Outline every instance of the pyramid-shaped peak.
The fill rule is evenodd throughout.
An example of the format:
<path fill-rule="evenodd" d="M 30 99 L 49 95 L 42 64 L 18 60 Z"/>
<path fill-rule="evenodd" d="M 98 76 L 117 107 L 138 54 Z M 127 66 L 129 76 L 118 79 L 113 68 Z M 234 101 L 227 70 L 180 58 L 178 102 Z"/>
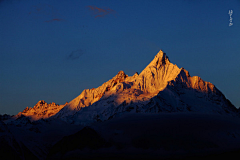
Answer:
<path fill-rule="evenodd" d="M 170 62 L 168 56 L 167 57 L 166 53 L 164 53 L 161 49 L 157 54 L 154 59 L 155 59 L 162 62 L 162 64 L 166 64 L 166 63 Z"/>
<path fill-rule="evenodd" d="M 162 55 L 165 54 L 162 50 L 162 48 L 158 53 L 157 55 L 160 54 Z"/>
<path fill-rule="evenodd" d="M 156 55 L 149 65 L 149 68 L 151 66 L 157 68 L 158 68 L 163 65 L 170 63 L 169 59 L 166 54 L 167 53 L 164 53 L 161 49 Z"/>

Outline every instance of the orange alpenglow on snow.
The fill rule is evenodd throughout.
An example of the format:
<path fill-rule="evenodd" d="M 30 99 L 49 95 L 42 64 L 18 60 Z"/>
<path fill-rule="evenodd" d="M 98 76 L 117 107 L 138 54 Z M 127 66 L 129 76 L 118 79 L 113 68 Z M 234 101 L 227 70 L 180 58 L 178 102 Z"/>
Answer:
<path fill-rule="evenodd" d="M 61 118 L 73 115 L 77 112 L 86 107 L 91 106 L 91 111 L 87 112 L 82 115 L 92 117 L 93 112 L 104 112 L 105 118 L 113 114 L 110 108 L 120 106 L 122 103 L 125 106 L 134 103 L 141 103 L 143 107 L 149 101 L 153 101 L 153 107 L 149 110 L 157 112 L 164 110 L 171 112 L 178 111 L 202 111 L 223 113 L 230 112 L 235 109 L 234 107 L 216 87 L 212 83 L 204 81 L 199 77 L 195 76 L 191 77 L 188 71 L 183 68 L 179 68 L 176 64 L 172 64 L 164 52 L 161 49 L 154 58 L 140 74 L 136 73 L 132 76 L 127 75 L 121 70 L 117 75 L 97 88 L 86 89 L 78 96 L 70 102 L 64 105 L 49 104 L 40 100 L 34 108 L 26 108 L 23 112 L 19 112 L 18 116 L 22 115 L 30 117 L 34 119 L 47 118 L 53 116 L 56 118 Z M 148 112 L 148 110 L 145 111 L 142 107 L 142 112 Z M 203 107 L 208 105 L 213 107 Z M 211 104 L 208 99 L 211 99 Z"/>
<path fill-rule="evenodd" d="M 65 105 L 59 105 L 53 102 L 48 104 L 44 100 L 40 100 L 33 108 L 31 106 L 30 108 L 26 107 L 23 111 L 18 113 L 15 117 L 17 118 L 21 116 L 22 115 L 28 117 L 32 120 L 38 120 L 43 118 L 44 119 L 48 118 L 54 115 L 60 111 L 64 106 Z"/>

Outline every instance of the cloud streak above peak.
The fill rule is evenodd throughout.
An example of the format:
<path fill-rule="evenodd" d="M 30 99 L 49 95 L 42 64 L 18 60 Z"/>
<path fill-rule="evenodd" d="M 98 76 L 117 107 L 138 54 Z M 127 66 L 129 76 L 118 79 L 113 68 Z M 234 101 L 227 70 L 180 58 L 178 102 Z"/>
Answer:
<path fill-rule="evenodd" d="M 87 8 L 91 11 L 95 18 L 102 17 L 103 17 L 110 14 L 114 14 L 117 13 L 113 10 L 109 8 L 101 8 L 94 6 L 87 6 Z"/>

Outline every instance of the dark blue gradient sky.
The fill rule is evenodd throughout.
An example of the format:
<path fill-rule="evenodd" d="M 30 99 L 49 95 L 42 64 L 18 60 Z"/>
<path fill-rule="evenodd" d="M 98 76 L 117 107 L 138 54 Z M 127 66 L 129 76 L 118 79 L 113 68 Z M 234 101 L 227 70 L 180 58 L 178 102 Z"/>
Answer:
<path fill-rule="evenodd" d="M 167 54 L 171 62 L 189 71 L 191 76 L 197 75 L 217 86 L 223 93 L 236 107 L 240 107 L 240 0 L 158 0 L 154 1 L 140 0 L 100 0 L 70 0 L 0 0 L 0 114 L 16 114 L 28 106 L 32 107 L 40 100 L 44 100 L 49 103 L 54 101 L 58 104 L 63 104 L 70 101 L 81 93 L 83 89 L 97 87 L 110 79 L 122 70 L 129 75 L 133 75 L 136 71 L 141 72 L 161 48 Z M 233 25 L 229 26 L 230 15 L 228 13 L 230 9 L 233 10 L 232 19 Z"/>

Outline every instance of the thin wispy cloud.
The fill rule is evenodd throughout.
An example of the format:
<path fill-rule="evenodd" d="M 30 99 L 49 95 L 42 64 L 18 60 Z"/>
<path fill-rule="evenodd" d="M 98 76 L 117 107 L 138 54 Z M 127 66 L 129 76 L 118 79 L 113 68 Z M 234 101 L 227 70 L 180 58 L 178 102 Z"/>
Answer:
<path fill-rule="evenodd" d="M 68 55 L 67 59 L 74 60 L 81 58 L 79 57 L 81 56 L 85 53 L 80 49 L 77 50 L 73 51 Z"/>
<path fill-rule="evenodd" d="M 91 11 L 95 18 L 102 17 L 107 16 L 105 15 L 113 14 L 113 16 L 116 12 L 113 10 L 109 8 L 101 8 L 94 6 L 87 6 L 87 8 Z"/>

